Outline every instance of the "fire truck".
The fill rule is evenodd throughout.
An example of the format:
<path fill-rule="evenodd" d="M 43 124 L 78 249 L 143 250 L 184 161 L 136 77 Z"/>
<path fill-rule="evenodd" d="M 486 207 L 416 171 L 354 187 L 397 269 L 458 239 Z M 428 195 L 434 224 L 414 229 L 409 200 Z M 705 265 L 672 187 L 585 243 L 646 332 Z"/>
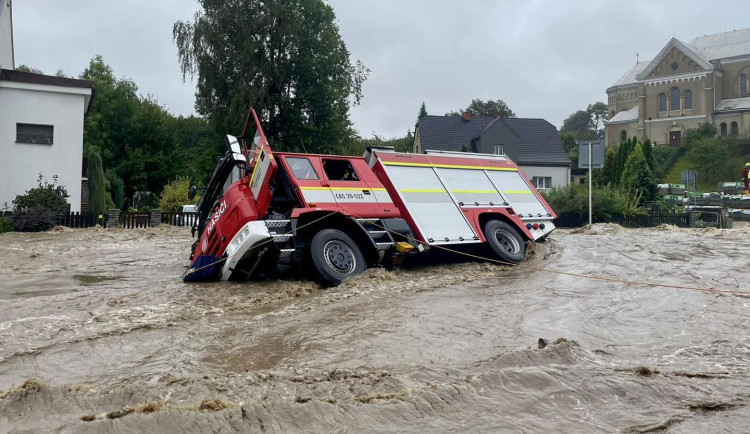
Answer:
<path fill-rule="evenodd" d="M 515 265 L 524 259 L 527 243 L 542 240 L 554 230 L 555 213 L 518 167 L 507 156 L 459 152 L 428 151 L 424 154 L 400 153 L 388 147 L 368 147 L 362 157 L 281 152 L 272 152 L 256 112 L 251 108 L 242 136 L 226 136 L 227 152 L 219 160 L 197 206 L 198 218 L 192 232 L 199 238 L 193 246 L 190 265 L 185 276 L 185 281 L 228 280 L 248 280 L 264 274 L 272 275 L 280 263 L 300 265 L 325 285 L 334 286 L 370 267 L 397 265 L 407 258 L 437 248 L 455 249 L 464 246 L 488 245 L 500 261 Z M 196 194 L 196 187 L 191 187 L 191 196 Z"/>

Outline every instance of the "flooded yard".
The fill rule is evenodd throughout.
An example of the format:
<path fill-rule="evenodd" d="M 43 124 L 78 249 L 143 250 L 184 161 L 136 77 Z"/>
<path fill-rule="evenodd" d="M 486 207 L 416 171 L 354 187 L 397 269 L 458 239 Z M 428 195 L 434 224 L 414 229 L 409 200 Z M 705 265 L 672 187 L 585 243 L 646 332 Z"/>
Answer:
<path fill-rule="evenodd" d="M 0 234 L 0 427 L 7 432 L 224 432 L 234 430 L 248 432 L 442 432 L 743 432 L 750 417 L 750 281 L 750 229 L 678 229 L 673 227 L 627 230 L 610 224 L 583 230 L 557 230 L 518 267 L 509 268 L 486 263 L 462 262 L 395 270 L 374 269 L 331 290 L 291 276 L 281 280 L 241 283 L 184 284 L 182 280 L 192 239 L 187 228 L 55 230 L 36 234 Z"/>

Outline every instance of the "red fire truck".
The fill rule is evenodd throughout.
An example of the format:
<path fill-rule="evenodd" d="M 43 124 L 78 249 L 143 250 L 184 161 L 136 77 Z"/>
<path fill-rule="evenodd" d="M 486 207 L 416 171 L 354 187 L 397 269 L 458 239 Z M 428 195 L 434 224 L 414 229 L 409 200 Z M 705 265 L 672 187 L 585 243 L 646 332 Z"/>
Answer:
<path fill-rule="evenodd" d="M 369 147 L 362 157 L 272 152 L 255 111 L 251 109 L 241 137 L 227 136 L 228 151 L 219 161 L 197 207 L 199 217 L 193 231 L 198 234 L 185 280 L 245 280 L 275 271 L 279 263 L 299 264 L 308 269 L 325 285 L 335 285 L 373 266 L 398 264 L 406 258 L 440 246 L 452 248 L 487 243 L 501 261 L 516 264 L 524 258 L 527 241 L 537 241 L 547 236 L 554 228 L 555 213 L 515 164 L 507 156 L 457 152 L 397 153 L 391 148 Z"/>

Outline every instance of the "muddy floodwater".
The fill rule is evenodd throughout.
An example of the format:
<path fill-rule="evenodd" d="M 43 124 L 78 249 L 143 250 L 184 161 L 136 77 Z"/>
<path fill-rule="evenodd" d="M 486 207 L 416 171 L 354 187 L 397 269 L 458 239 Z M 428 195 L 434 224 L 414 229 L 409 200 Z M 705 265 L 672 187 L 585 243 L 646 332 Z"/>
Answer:
<path fill-rule="evenodd" d="M 192 240 L 187 228 L 53 230 L 42 234 L 0 234 L 0 432 L 390 432 L 605 432 L 736 433 L 750 430 L 750 229 L 678 229 L 673 227 L 627 230 L 610 224 L 583 230 L 556 230 L 546 243 L 539 244 L 520 267 L 512 269 L 486 263 L 446 261 L 442 265 L 394 270 L 374 269 L 329 291 L 293 276 L 281 280 L 245 283 L 184 284 L 181 280 Z"/>

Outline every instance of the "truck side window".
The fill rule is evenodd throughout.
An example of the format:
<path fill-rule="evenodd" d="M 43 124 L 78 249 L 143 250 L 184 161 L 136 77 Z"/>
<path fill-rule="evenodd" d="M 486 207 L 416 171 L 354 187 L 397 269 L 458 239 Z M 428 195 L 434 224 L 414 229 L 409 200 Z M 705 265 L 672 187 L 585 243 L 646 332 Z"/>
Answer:
<path fill-rule="evenodd" d="M 318 180 L 319 178 L 317 174 L 312 166 L 310 162 L 307 158 L 301 158 L 287 157 L 286 161 L 290 168 L 295 178 L 302 180 Z"/>
<path fill-rule="evenodd" d="M 355 171 L 350 161 L 334 159 L 329 160 L 323 159 L 323 168 L 328 179 L 332 181 L 358 181 L 360 180 Z"/>

